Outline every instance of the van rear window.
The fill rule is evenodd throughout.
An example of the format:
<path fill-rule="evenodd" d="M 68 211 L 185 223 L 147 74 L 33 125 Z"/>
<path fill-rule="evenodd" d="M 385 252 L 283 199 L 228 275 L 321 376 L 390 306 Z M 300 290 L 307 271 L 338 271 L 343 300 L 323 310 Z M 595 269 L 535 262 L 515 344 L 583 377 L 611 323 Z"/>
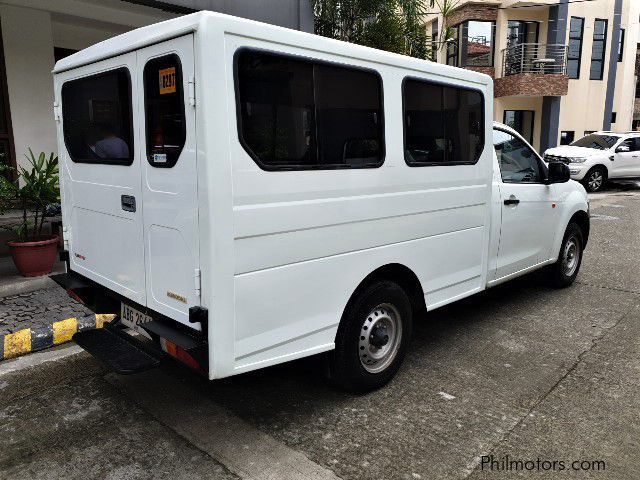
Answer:
<path fill-rule="evenodd" d="M 66 82 L 62 87 L 63 133 L 66 147 L 73 162 L 101 164 L 128 165 L 132 164 L 134 152 L 132 118 L 131 83 L 129 72 L 125 67 L 114 70 Z"/>
<path fill-rule="evenodd" d="M 404 81 L 403 90 L 405 145 L 405 161 L 409 166 L 472 164 L 477 162 L 484 148 L 484 97 L 479 91 L 465 88 L 449 86 L 417 79 L 408 79 Z"/>
<path fill-rule="evenodd" d="M 383 131 L 382 88 L 380 76 L 374 71 L 299 58 L 287 55 L 244 49 L 237 56 L 237 96 L 240 142 L 261 168 L 268 170 L 289 170 L 378 167 L 382 164 L 384 148 Z"/>
<path fill-rule="evenodd" d="M 144 74 L 147 160 L 153 167 L 168 168 L 173 167 L 176 163 L 184 146 L 186 137 L 185 112 L 182 69 L 179 56 L 172 54 L 151 60 L 145 65 Z"/>

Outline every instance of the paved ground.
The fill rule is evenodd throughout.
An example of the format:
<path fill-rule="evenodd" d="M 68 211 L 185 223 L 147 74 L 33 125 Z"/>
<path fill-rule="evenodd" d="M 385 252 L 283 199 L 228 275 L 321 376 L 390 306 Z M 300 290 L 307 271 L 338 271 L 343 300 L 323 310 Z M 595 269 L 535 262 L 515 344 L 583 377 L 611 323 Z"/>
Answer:
<path fill-rule="evenodd" d="M 578 283 L 562 292 L 547 288 L 540 275 L 534 274 L 433 312 L 417 323 L 412 349 L 398 377 L 388 387 L 365 396 L 353 396 L 334 390 L 323 381 L 320 361 L 309 359 L 210 383 L 175 365 L 129 378 L 109 375 L 95 360 L 70 348 L 53 354 L 67 357 L 29 368 L 22 367 L 43 357 L 24 357 L 13 363 L 0 363 L 0 478 L 238 478 L 448 479 L 508 477 L 622 479 L 640 478 L 640 193 L 634 189 L 592 196 L 592 235 Z M 554 460 L 557 471 L 497 471 L 505 457 L 550 468 Z M 495 460 L 494 470 L 482 469 L 484 455 Z M 572 461 L 579 460 L 588 471 L 572 472 Z M 293 463 L 302 465 L 298 470 L 286 468 Z"/>
<path fill-rule="evenodd" d="M 64 290 L 55 285 L 50 288 L 0 298 L 0 335 L 12 333 L 25 328 L 37 328 L 49 326 L 52 322 L 73 317 L 82 317 L 94 313 L 69 297 Z"/>

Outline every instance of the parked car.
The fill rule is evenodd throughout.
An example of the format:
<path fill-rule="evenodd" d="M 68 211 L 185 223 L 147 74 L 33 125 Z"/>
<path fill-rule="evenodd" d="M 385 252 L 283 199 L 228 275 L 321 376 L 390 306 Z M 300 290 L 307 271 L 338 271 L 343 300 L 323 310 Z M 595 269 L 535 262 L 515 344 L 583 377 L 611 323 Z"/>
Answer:
<path fill-rule="evenodd" d="M 559 163 L 546 164 L 515 130 L 492 122 L 493 84 L 490 77 L 479 73 L 210 12 L 201 12 L 126 33 L 58 61 L 54 71 L 65 237 L 70 273 L 60 280 L 79 296 L 118 299 L 121 317 L 105 329 L 77 332 L 75 341 L 117 371 L 127 374 L 154 366 L 160 349 L 214 380 L 327 351 L 332 379 L 346 389 L 364 391 L 379 387 L 392 379 L 408 349 L 414 312 L 432 310 L 546 265 L 553 283 L 562 288 L 574 282 L 589 235 L 588 207 L 585 188 L 569 179 L 569 168 Z M 147 344 L 128 334 L 130 328 L 148 338 Z"/>
<path fill-rule="evenodd" d="M 545 151 L 544 158 L 546 162 L 558 161 L 569 165 L 571 178 L 581 182 L 589 192 L 597 192 L 604 188 L 608 179 L 629 178 L 640 177 L 640 132 L 615 133 L 615 132 L 602 131 L 589 134 L 568 145 L 551 148 Z"/>

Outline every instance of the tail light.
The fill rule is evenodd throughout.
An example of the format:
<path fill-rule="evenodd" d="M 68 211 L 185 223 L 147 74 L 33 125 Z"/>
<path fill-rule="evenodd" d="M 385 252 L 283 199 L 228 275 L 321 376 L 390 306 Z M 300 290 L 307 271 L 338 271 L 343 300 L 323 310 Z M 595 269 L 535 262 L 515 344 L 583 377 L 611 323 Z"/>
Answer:
<path fill-rule="evenodd" d="M 171 356 L 176 359 L 190 367 L 201 372 L 205 371 L 197 360 L 190 354 L 185 350 L 169 340 L 162 338 L 159 340 L 163 350 Z"/>

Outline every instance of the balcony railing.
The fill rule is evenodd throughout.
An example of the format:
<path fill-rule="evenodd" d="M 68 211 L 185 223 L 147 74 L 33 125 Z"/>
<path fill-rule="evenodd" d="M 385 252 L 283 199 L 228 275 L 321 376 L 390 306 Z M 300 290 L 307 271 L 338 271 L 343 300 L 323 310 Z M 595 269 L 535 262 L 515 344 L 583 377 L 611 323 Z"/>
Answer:
<path fill-rule="evenodd" d="M 543 74 L 558 74 L 562 75 L 566 74 L 567 60 L 567 45 L 557 44 L 521 43 L 506 48 L 502 50 L 502 67 L 503 77 L 506 76 L 524 73 Z"/>

